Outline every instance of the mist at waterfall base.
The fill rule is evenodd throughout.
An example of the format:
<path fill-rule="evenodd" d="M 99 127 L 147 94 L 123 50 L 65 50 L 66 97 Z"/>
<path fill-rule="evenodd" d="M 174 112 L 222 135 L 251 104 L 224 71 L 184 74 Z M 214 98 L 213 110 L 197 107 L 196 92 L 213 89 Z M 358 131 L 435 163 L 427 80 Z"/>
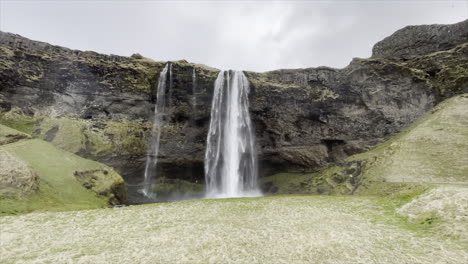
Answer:
<path fill-rule="evenodd" d="M 171 102 L 172 72 L 170 62 L 161 71 L 158 83 L 157 97 L 154 112 L 154 120 L 151 139 L 147 153 L 143 186 L 139 191 L 146 199 L 140 203 L 208 198 L 254 197 L 263 195 L 257 187 L 258 167 L 255 144 L 255 135 L 249 113 L 249 83 L 242 71 L 221 71 L 215 82 L 211 110 L 211 115 L 204 163 L 205 175 L 205 192 L 201 194 L 192 194 L 176 192 L 162 200 L 154 190 L 153 185 L 157 185 L 160 176 L 156 174 L 157 168 L 161 134 L 162 129 L 168 121 L 170 113 Z M 193 69 L 192 80 L 192 112 L 196 114 L 196 73 Z"/>

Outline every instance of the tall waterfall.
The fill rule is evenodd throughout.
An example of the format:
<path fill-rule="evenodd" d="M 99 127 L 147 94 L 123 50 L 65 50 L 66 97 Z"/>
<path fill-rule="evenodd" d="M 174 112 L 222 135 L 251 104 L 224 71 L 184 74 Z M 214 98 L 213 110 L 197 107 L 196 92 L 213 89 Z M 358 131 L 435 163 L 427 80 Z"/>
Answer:
<path fill-rule="evenodd" d="M 210 125 L 207 140 L 207 147 L 205 155 L 205 177 L 208 197 L 230 197 L 257 196 L 261 194 L 257 186 L 257 161 L 255 143 L 255 136 L 249 114 L 249 83 L 242 71 L 221 71 L 216 79 L 212 104 Z"/>
<path fill-rule="evenodd" d="M 169 69 L 169 75 L 170 81 L 172 78 L 172 72 L 171 65 L 166 64 L 161 73 L 159 78 L 157 90 L 157 96 L 156 103 L 154 111 L 154 119 L 150 147 L 147 152 L 147 156 L 145 169 L 144 180 L 144 186 L 141 192 L 147 197 L 152 199 L 156 199 L 156 193 L 154 193 L 151 187 L 151 181 L 155 179 L 156 175 L 156 167 L 158 160 L 158 156 L 160 143 L 161 131 L 166 121 L 166 117 L 168 113 L 168 107 L 166 103 L 166 82 Z M 172 83 L 170 83 L 169 92 L 171 94 L 171 89 Z"/>

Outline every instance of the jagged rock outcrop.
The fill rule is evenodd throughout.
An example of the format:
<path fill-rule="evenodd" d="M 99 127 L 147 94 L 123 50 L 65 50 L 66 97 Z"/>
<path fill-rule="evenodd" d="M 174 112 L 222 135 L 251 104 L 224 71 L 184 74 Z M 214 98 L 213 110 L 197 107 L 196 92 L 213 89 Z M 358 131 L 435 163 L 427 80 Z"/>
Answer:
<path fill-rule="evenodd" d="M 466 20 L 455 24 L 447 25 L 430 25 L 408 26 L 397 31 L 395 33 L 374 45 L 372 52 L 372 57 L 386 58 L 391 59 L 408 59 L 412 57 L 445 50 L 451 49 L 460 44 L 466 43 L 468 39 L 468 20 Z"/>
<path fill-rule="evenodd" d="M 368 59 L 354 59 L 349 66 L 339 69 L 324 67 L 274 71 L 262 73 L 245 72 L 251 84 L 250 109 L 256 132 L 261 174 L 268 175 L 281 171 L 316 171 L 341 162 L 348 156 L 364 151 L 405 128 L 443 99 L 468 91 L 468 41 L 464 22 L 452 25 L 420 26 L 407 27 L 375 45 L 373 57 Z M 64 149 L 85 157 L 100 161 L 114 167 L 131 185 L 140 182 L 143 173 L 147 143 L 151 129 L 158 75 L 165 63 L 152 61 L 141 56 L 124 57 L 72 50 L 26 39 L 9 33 L 0 33 L 0 122 L 48 141 Z M 195 182 L 203 182 L 203 160 L 210 113 L 213 84 L 219 70 L 183 61 L 172 62 L 172 77 L 168 78 L 170 90 L 170 121 L 162 130 L 159 164 L 160 175 Z M 197 76 L 194 85 L 193 70 Z M 434 36 L 425 41 L 426 36 Z"/>

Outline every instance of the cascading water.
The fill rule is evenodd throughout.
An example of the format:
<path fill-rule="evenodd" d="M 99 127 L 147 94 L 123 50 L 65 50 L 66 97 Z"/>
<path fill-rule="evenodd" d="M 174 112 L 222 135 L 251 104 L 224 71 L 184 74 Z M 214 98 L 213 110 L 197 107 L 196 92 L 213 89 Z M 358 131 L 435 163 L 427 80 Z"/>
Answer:
<path fill-rule="evenodd" d="M 192 109 L 194 112 L 192 114 L 193 117 L 195 114 L 197 103 L 197 99 L 196 95 L 197 89 L 197 78 L 195 69 L 193 69 L 192 76 Z"/>
<path fill-rule="evenodd" d="M 255 137 L 249 113 L 249 83 L 242 71 L 221 71 L 216 79 L 212 104 L 210 125 L 207 140 L 207 149 L 205 155 L 205 177 L 207 189 L 207 197 L 231 197 L 258 196 L 262 193 L 258 190 L 257 183 L 257 176 L 258 172 L 255 142 Z"/>
<path fill-rule="evenodd" d="M 152 136 L 151 140 L 150 147 L 147 152 L 147 156 L 145 169 L 144 180 L 144 186 L 141 192 L 147 197 L 151 199 L 156 199 L 156 193 L 152 190 L 151 185 L 151 181 L 155 179 L 156 175 L 156 168 L 158 160 L 158 156 L 160 143 L 161 131 L 166 121 L 166 117 L 168 114 L 168 106 L 166 103 L 166 84 L 168 69 L 170 81 L 172 78 L 172 70 L 170 64 L 166 64 L 161 73 L 159 78 L 157 92 L 157 96 L 156 103 L 154 111 L 154 120 L 152 132 Z M 171 88 L 172 84 L 170 82 L 169 92 L 171 92 Z"/>

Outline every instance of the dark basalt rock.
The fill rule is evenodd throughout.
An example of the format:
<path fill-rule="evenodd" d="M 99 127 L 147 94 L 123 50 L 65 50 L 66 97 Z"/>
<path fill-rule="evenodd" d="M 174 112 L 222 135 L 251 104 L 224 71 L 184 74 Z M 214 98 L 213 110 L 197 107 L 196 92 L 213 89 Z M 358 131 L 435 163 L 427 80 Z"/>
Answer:
<path fill-rule="evenodd" d="M 373 47 L 372 53 L 372 57 L 376 57 L 394 59 L 403 59 L 415 56 L 422 55 L 438 51 L 442 51 L 454 48 L 456 46 L 468 42 L 468 20 L 466 20 L 455 24 L 447 25 L 431 25 L 409 26 L 399 30 L 390 36 L 379 42 Z"/>
<path fill-rule="evenodd" d="M 251 84 L 250 107 L 256 133 L 261 175 L 268 175 L 281 171 L 316 171 L 342 161 L 348 156 L 365 151 L 405 128 L 443 99 L 453 95 L 468 92 L 468 44 L 466 40 L 466 21 L 457 24 L 407 27 L 374 46 L 374 56 L 368 59 L 354 59 L 347 68 L 339 69 L 324 67 L 273 71 L 261 73 L 245 72 Z M 20 130 L 26 130 L 41 138 L 49 137 L 52 143 L 67 150 L 112 166 L 131 184 L 138 184 L 143 176 L 147 144 L 150 137 L 158 78 L 165 63 L 152 61 L 140 55 L 125 57 L 72 50 L 26 39 L 17 35 L 0 32 L 0 122 Z M 159 175 L 198 183 L 203 182 L 203 163 L 214 82 L 219 70 L 185 61 L 172 62 L 171 94 L 169 122 L 162 130 L 159 158 Z M 194 69 L 197 74 L 196 91 L 192 90 L 192 74 Z M 427 42 L 418 40 L 433 35 Z M 74 144 L 65 144 L 63 139 L 69 139 Z M 449 36 L 443 32 L 453 32 Z M 65 121 L 74 125 L 65 125 Z"/>

